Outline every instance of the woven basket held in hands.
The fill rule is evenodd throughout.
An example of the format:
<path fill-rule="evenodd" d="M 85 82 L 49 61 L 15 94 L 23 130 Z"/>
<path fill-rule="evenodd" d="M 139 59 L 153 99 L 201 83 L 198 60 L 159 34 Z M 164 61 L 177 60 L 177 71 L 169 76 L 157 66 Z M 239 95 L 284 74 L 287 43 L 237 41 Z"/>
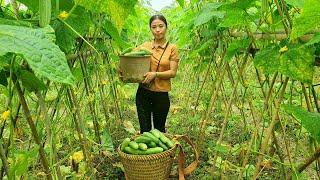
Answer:
<path fill-rule="evenodd" d="M 180 149 L 179 156 L 179 179 L 182 180 L 184 179 L 184 176 L 190 174 L 197 166 L 199 162 L 199 158 L 198 153 L 196 149 L 190 140 L 185 136 L 178 135 L 173 138 L 177 140 L 183 139 L 191 146 L 194 151 L 196 160 L 190 164 L 187 168 L 184 168 L 185 155 L 181 146 L 178 142 L 170 149 L 160 153 L 147 155 L 137 155 L 127 154 L 121 151 L 120 145 L 117 150 L 124 168 L 127 180 L 165 180 L 169 179 L 170 174 L 173 161 L 177 147 L 181 148 Z"/>

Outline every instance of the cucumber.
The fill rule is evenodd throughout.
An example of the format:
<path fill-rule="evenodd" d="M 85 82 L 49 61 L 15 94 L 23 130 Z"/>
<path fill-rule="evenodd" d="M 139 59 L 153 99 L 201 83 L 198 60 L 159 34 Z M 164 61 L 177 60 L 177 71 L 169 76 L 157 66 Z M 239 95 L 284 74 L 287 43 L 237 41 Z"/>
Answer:
<path fill-rule="evenodd" d="M 174 146 L 174 142 L 169 139 L 168 140 L 166 144 L 168 147 L 168 148 L 172 148 Z"/>
<path fill-rule="evenodd" d="M 156 129 L 153 129 L 149 132 L 152 133 L 155 137 L 160 138 L 160 134 L 161 132 Z"/>
<path fill-rule="evenodd" d="M 127 147 L 131 140 L 129 139 L 131 138 L 125 138 L 122 143 L 121 146 L 121 150 L 124 151 L 124 148 Z"/>
<path fill-rule="evenodd" d="M 136 52 L 132 52 L 126 53 L 123 55 L 128 56 L 142 56 L 146 55 L 144 51 L 140 51 Z"/>
<path fill-rule="evenodd" d="M 137 155 L 147 155 L 154 154 L 158 153 L 163 152 L 163 148 L 160 147 L 150 148 L 145 151 L 143 151 L 131 148 L 132 147 L 125 147 L 124 150 L 125 153 Z"/>
<path fill-rule="evenodd" d="M 39 23 L 40 27 L 44 27 L 50 24 L 51 14 L 51 0 L 39 0 Z"/>
<path fill-rule="evenodd" d="M 145 55 L 152 55 L 152 52 L 147 49 L 148 48 L 142 47 L 141 46 L 140 51 L 146 52 L 145 53 Z"/>
<path fill-rule="evenodd" d="M 159 141 L 160 140 L 151 133 L 149 132 L 145 132 L 144 131 L 143 136 L 148 137 L 151 139 L 153 139 L 151 140 L 158 144 Z"/>
<path fill-rule="evenodd" d="M 159 140 L 158 145 L 165 150 L 168 150 L 168 148 L 165 143 L 164 144 L 161 140 L 160 142 Z"/>
<path fill-rule="evenodd" d="M 128 146 L 129 147 L 125 147 L 124 150 L 124 152 L 130 154 L 139 155 L 137 154 L 142 154 L 142 151 L 137 149 L 134 149 Z"/>
<path fill-rule="evenodd" d="M 140 136 L 136 138 L 135 141 L 135 142 L 139 143 L 143 143 L 147 144 L 151 142 L 153 140 L 151 138 L 143 136 Z"/>
<path fill-rule="evenodd" d="M 142 143 L 138 143 L 139 149 L 144 151 L 148 149 L 148 146 L 146 144 Z"/>
<path fill-rule="evenodd" d="M 158 145 L 154 142 L 152 141 L 146 145 L 150 148 L 158 147 L 156 146 Z"/>
<path fill-rule="evenodd" d="M 156 147 L 154 148 L 150 148 L 145 151 L 144 150 L 144 154 L 146 154 L 146 155 L 159 153 L 164 151 L 164 149 L 160 147 Z"/>
<path fill-rule="evenodd" d="M 139 147 L 138 143 L 134 141 L 130 141 L 132 142 L 129 142 L 128 146 L 129 144 L 129 148 L 130 147 L 137 150 Z"/>
<path fill-rule="evenodd" d="M 123 50 L 121 54 L 123 55 L 132 51 L 133 49 L 133 47 L 130 47 L 128 48 L 124 50 Z"/>

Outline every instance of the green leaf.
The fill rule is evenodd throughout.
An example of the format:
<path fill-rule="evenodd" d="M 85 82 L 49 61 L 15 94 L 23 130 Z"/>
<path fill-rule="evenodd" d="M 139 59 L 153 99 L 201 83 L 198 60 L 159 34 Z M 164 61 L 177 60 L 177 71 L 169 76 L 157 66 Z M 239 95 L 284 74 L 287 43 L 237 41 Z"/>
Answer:
<path fill-rule="evenodd" d="M 292 114 L 301 124 L 311 135 L 313 137 L 318 141 L 320 142 L 320 130 L 319 132 L 320 126 L 320 113 L 316 113 L 307 111 L 303 109 L 300 107 L 285 105 L 283 107 L 287 112 Z"/>
<path fill-rule="evenodd" d="M 184 0 L 177 0 L 177 1 L 182 8 L 184 8 Z"/>
<path fill-rule="evenodd" d="M 0 24 L 11 25 L 21 26 L 32 27 L 32 24 L 28 22 L 19 20 L 11 20 L 3 18 L 0 18 Z"/>
<path fill-rule="evenodd" d="M 17 151 L 13 152 L 14 162 L 11 166 L 10 169 L 9 173 L 10 177 L 14 177 L 23 175 L 27 173 L 28 169 L 29 166 L 32 165 L 36 158 L 38 154 L 38 151 L 39 147 L 37 146 L 36 145 L 33 149 L 25 151 Z"/>
<path fill-rule="evenodd" d="M 102 140 L 102 145 L 106 150 L 110 152 L 114 152 L 114 147 L 111 136 L 110 135 L 110 134 L 106 128 L 105 128 L 103 133 Z"/>
<path fill-rule="evenodd" d="M 0 56 L 5 54 L 9 52 L 15 53 L 22 56 L 28 63 L 31 68 L 35 73 L 47 78 L 53 81 L 58 82 L 69 84 L 74 84 L 74 79 L 69 68 L 65 55 L 59 48 L 59 47 L 49 40 L 48 41 L 47 36 L 42 29 L 35 29 L 23 27 L 6 25 L 0 25 Z"/>
<path fill-rule="evenodd" d="M 103 30 L 104 30 L 106 34 L 110 35 L 115 42 L 116 42 L 119 47 L 124 48 L 129 47 L 129 44 L 128 44 L 122 40 L 116 28 L 112 23 L 112 22 L 106 19 L 103 26 Z"/>
<path fill-rule="evenodd" d="M 214 18 L 223 18 L 225 13 L 226 12 L 221 11 L 217 11 L 215 10 L 223 4 L 220 3 L 208 3 L 199 13 L 196 18 L 195 17 L 194 24 L 195 26 L 199 26 L 208 22 Z"/>
<path fill-rule="evenodd" d="M 247 25 L 248 23 L 248 16 L 243 10 L 236 8 L 232 9 L 228 9 L 224 10 L 226 11 L 225 17 L 219 25 L 221 27 L 231 27 Z"/>
<path fill-rule="evenodd" d="M 295 7 L 302 8 L 304 5 L 304 1 L 306 0 L 285 0 L 285 2 Z"/>
<path fill-rule="evenodd" d="M 271 74 L 277 71 L 278 71 L 278 69 L 280 64 L 279 57 L 280 59 L 279 47 L 272 46 L 268 46 L 257 52 L 257 53 L 254 58 L 254 63 L 255 67 L 260 68 L 262 69 L 264 73 L 269 74 Z"/>
<path fill-rule="evenodd" d="M 280 66 L 279 71 L 283 74 L 288 76 L 294 79 L 301 81 L 301 82 L 311 84 L 313 79 L 314 69 L 314 63 L 315 59 L 314 54 L 314 49 L 309 47 L 296 45 L 288 45 L 288 51 L 284 53 L 284 54 L 280 56 Z"/>
<path fill-rule="evenodd" d="M 303 13 L 302 11 L 301 15 L 294 19 L 293 22 L 292 33 L 291 31 L 290 39 L 293 40 L 303 35 L 312 30 L 320 27 L 320 20 L 319 22 L 320 16 L 320 5 L 319 0 L 309 0 L 304 3 Z"/>
<path fill-rule="evenodd" d="M 314 37 L 305 44 L 303 45 L 308 46 L 309 46 L 320 42 L 320 33 L 317 33 Z"/>
<path fill-rule="evenodd" d="M 225 60 L 230 61 L 232 57 L 236 55 L 239 51 L 240 52 L 246 51 L 249 46 L 251 42 L 250 39 L 243 39 L 241 40 L 236 40 L 232 41 L 232 43 L 228 46 L 227 51 L 225 58 Z"/>
<path fill-rule="evenodd" d="M 28 71 L 24 70 L 21 70 L 18 74 L 18 78 L 21 80 L 22 84 L 28 91 L 33 92 L 44 90 L 46 89 L 46 87 L 44 83 L 40 80 L 32 73 Z"/>

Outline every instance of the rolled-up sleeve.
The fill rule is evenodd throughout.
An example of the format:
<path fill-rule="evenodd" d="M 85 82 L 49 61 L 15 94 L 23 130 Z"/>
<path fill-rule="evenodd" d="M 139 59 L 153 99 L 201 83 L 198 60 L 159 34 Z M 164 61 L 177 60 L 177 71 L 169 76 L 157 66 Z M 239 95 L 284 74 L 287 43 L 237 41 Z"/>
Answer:
<path fill-rule="evenodd" d="M 169 60 L 172 61 L 174 61 L 179 62 L 180 58 L 179 56 L 179 52 L 177 46 L 175 45 L 173 45 L 172 49 L 171 47 L 171 52 Z"/>

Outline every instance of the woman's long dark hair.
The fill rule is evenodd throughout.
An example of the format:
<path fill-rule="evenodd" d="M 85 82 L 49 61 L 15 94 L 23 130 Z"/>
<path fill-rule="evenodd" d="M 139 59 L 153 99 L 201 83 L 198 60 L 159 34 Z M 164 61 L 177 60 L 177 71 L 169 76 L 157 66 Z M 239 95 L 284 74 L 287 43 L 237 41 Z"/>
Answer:
<path fill-rule="evenodd" d="M 155 20 L 158 19 L 164 22 L 167 28 L 167 21 L 165 17 L 163 15 L 157 14 L 158 15 L 154 15 L 150 18 L 149 23 L 149 27 L 151 27 L 151 23 Z"/>

